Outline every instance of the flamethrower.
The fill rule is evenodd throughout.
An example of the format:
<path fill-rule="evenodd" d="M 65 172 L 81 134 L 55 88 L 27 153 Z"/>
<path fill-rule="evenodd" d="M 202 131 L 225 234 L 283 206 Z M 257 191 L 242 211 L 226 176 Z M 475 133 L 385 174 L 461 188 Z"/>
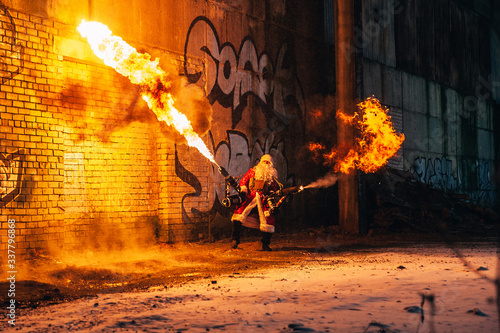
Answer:
<path fill-rule="evenodd" d="M 228 208 L 234 205 L 240 204 L 244 201 L 246 196 L 244 192 L 242 192 L 241 188 L 234 178 L 230 175 L 226 169 L 221 166 L 219 166 L 218 170 L 225 179 L 225 197 L 222 201 L 222 205 Z M 234 195 L 230 195 L 231 190 L 231 187 L 238 193 Z"/>
<path fill-rule="evenodd" d="M 222 205 L 228 208 L 234 205 L 239 205 L 245 200 L 246 196 L 245 192 L 242 191 L 241 188 L 234 178 L 233 178 L 223 166 L 219 166 L 218 170 L 225 179 L 225 197 L 222 201 Z M 270 192 L 264 199 L 267 204 L 269 208 L 270 213 L 274 213 L 276 210 L 284 201 L 288 196 L 300 192 L 304 190 L 304 186 L 298 186 L 286 188 L 283 188 L 281 184 L 278 183 L 280 187 L 278 190 Z M 231 188 L 233 188 L 238 194 L 231 195 Z"/>
<path fill-rule="evenodd" d="M 304 186 L 298 186 L 286 188 L 282 188 L 280 185 L 280 189 L 276 191 L 272 192 L 265 197 L 265 200 L 269 208 L 269 210 L 271 214 L 276 212 L 277 208 L 281 205 L 288 196 L 291 195 L 295 194 L 304 190 Z"/>

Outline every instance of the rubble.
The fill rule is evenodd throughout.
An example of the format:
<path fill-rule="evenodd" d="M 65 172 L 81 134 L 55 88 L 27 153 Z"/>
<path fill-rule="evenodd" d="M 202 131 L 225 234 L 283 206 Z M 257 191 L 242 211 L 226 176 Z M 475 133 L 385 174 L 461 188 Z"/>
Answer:
<path fill-rule="evenodd" d="M 408 231 L 430 234 L 452 235 L 456 234 L 474 236 L 496 236 L 500 230 L 499 225 L 499 216 L 493 209 L 476 205 L 468 195 L 463 193 L 445 192 L 418 181 L 410 173 L 388 168 L 382 171 L 372 174 L 364 174 L 360 177 L 365 186 L 366 216 L 370 224 L 370 229 L 380 233 Z"/>

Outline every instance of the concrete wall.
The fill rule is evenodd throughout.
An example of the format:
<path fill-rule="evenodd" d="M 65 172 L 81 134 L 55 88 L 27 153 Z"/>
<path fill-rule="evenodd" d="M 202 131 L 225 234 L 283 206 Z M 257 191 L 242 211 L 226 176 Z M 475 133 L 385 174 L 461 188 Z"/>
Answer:
<path fill-rule="evenodd" d="M 228 211 L 222 208 L 223 180 L 216 170 L 196 149 L 176 144 L 167 136 L 140 96 L 136 86 L 97 59 L 76 30 L 82 19 L 100 21 L 137 49 L 160 59 L 160 66 L 171 69 L 203 90 L 213 108 L 213 127 L 203 139 L 218 161 L 235 176 L 240 175 L 265 153 L 273 154 L 282 182 L 291 184 L 297 181 L 293 156 L 303 146 L 306 121 L 306 96 L 314 94 L 321 85 L 317 73 L 321 65 L 314 60 L 322 42 L 318 33 L 323 27 L 315 18 L 322 15 L 320 7 L 296 1 L 138 1 L 32 1 L 4 0 L 0 5 L 3 35 L 0 101 L 1 205 L 0 210 L 2 258 L 6 253 L 8 220 L 16 220 L 17 253 L 28 253 L 38 250 L 121 248 L 150 240 L 181 241 L 208 237 L 208 223 L 218 216 L 222 228 L 230 227 Z"/>
<path fill-rule="evenodd" d="M 392 166 L 412 172 L 416 179 L 437 188 L 467 194 L 477 203 L 488 207 L 495 206 L 497 190 L 495 184 L 496 171 L 495 140 L 495 112 L 496 104 L 492 99 L 491 73 L 498 72 L 495 47 L 490 47 L 490 27 L 488 19 L 469 8 L 453 1 L 423 1 L 373 0 L 363 2 L 362 26 L 359 30 L 360 40 L 359 48 L 363 55 L 363 97 L 375 96 L 388 106 L 396 119 L 395 126 L 398 131 L 404 132 L 406 139 L 398 157 L 391 161 Z M 434 10 L 426 11 L 428 6 L 434 6 Z"/>

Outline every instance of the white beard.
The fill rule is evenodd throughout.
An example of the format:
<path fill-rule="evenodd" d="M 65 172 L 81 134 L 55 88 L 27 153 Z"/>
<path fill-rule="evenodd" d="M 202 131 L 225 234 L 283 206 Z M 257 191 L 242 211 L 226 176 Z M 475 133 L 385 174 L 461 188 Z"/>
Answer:
<path fill-rule="evenodd" d="M 269 182 L 278 177 L 278 173 L 276 169 L 271 165 L 269 164 L 259 163 L 255 168 L 255 179 L 258 180 L 265 180 L 263 181 Z"/>

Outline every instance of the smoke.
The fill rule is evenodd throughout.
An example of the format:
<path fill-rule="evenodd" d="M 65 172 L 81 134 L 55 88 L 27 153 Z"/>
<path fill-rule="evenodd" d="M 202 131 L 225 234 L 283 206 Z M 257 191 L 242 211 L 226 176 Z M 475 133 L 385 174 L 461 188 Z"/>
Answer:
<path fill-rule="evenodd" d="M 174 107 L 185 115 L 190 122 L 194 132 L 201 137 L 205 135 L 211 129 L 212 115 L 213 113 L 212 108 L 202 88 L 194 84 L 190 84 L 184 76 L 180 75 L 174 66 L 165 66 L 166 72 L 164 79 L 166 84 L 162 86 L 163 91 L 171 94 L 175 100 Z M 108 142 L 111 135 L 116 131 L 120 130 L 134 122 L 149 123 L 158 123 L 157 117 L 154 112 L 150 109 L 142 98 L 141 94 L 143 87 L 137 86 L 131 86 L 130 91 L 131 101 L 126 101 L 125 108 L 118 108 L 119 114 L 115 114 L 113 121 L 103 124 L 103 128 L 101 132 L 96 133 L 100 140 L 104 142 Z M 168 125 L 163 121 L 159 123 L 159 129 L 165 138 L 174 143 L 183 144 L 187 144 L 186 138 L 179 133 L 174 127 Z"/>
<path fill-rule="evenodd" d="M 153 124 L 156 122 L 156 115 L 148 108 L 146 103 L 142 99 L 140 93 L 140 87 L 130 85 L 125 85 L 129 92 L 130 92 L 128 98 L 121 100 L 117 104 L 119 106 L 113 115 L 101 119 L 101 123 L 102 127 L 94 133 L 101 142 L 109 143 L 112 135 L 116 132 L 122 130 L 134 122 Z"/>
<path fill-rule="evenodd" d="M 338 179 L 337 175 L 333 173 L 329 173 L 324 177 L 320 179 L 319 179 L 312 183 L 304 187 L 307 188 L 326 188 L 335 185 Z"/>
<path fill-rule="evenodd" d="M 317 142 L 327 146 L 335 146 L 337 143 L 337 126 L 336 111 L 335 107 L 336 103 L 334 97 L 330 96 L 314 95 L 308 99 L 307 103 L 310 116 L 307 122 L 306 128 L 307 136 L 310 141 Z"/>
<path fill-rule="evenodd" d="M 78 142 L 85 141 L 99 141 L 107 144 L 112 142 L 112 136 L 128 128 L 133 123 L 149 124 L 165 138 L 171 142 L 181 144 L 186 143 L 186 139 L 174 128 L 163 122 L 159 122 L 156 115 L 147 105 L 141 96 L 141 87 L 133 84 L 123 76 L 117 75 L 114 82 L 113 97 L 100 103 L 113 107 L 105 108 L 96 113 L 92 104 L 96 102 L 86 97 L 86 88 L 78 83 L 70 83 L 66 89 L 60 93 L 60 99 L 72 108 L 60 108 L 69 118 L 68 124 L 72 126 L 73 130 L 76 135 L 74 140 Z M 212 118 L 212 108 L 204 94 L 203 89 L 196 85 L 188 83 L 185 77 L 181 76 L 177 74 L 169 77 L 174 81 L 168 89 L 175 97 L 175 106 L 180 112 L 184 113 L 192 125 L 193 129 L 198 135 L 203 136 L 210 130 Z M 75 117 L 76 109 L 84 117 Z M 73 100 L 78 100 L 80 104 L 74 104 Z M 103 89 L 101 95 L 107 95 Z"/>
<path fill-rule="evenodd" d="M 201 87 L 194 84 L 190 84 L 185 77 L 177 74 L 175 69 L 171 68 L 167 68 L 168 72 L 165 79 L 170 85 L 164 88 L 164 91 L 171 94 L 175 100 L 174 105 L 177 110 L 186 116 L 191 123 L 194 132 L 201 137 L 207 134 L 211 127 L 213 110 L 205 95 L 204 91 Z M 161 131 L 165 137 L 176 143 L 187 143 L 186 139 L 173 127 L 161 122 Z"/>

